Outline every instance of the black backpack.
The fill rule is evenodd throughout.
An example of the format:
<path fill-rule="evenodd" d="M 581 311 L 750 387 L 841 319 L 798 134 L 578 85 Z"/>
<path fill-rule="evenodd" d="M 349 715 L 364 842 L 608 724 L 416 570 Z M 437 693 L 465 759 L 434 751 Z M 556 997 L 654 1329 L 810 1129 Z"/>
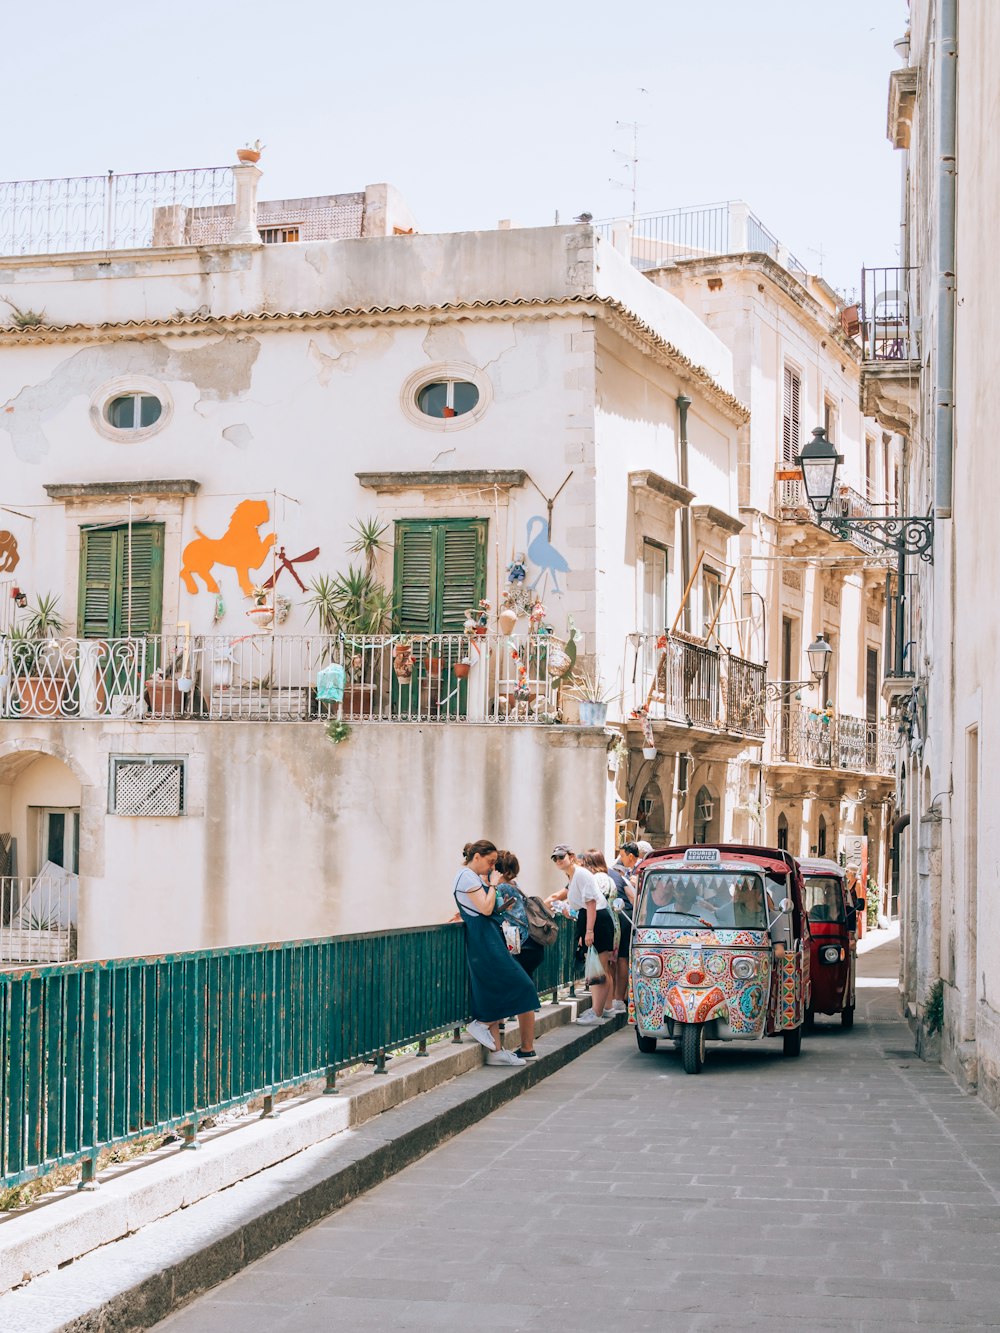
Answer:
<path fill-rule="evenodd" d="M 548 947 L 555 942 L 558 936 L 559 928 L 556 918 L 541 898 L 531 894 L 524 894 L 524 904 L 528 922 L 529 937 L 544 947 Z"/>

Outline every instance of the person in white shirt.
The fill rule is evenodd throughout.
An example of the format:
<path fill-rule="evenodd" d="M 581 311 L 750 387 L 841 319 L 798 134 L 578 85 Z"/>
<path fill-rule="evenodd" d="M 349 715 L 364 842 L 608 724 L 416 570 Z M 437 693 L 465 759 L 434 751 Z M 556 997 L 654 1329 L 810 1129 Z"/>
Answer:
<path fill-rule="evenodd" d="M 571 912 L 576 913 L 578 952 L 583 952 L 593 944 L 601 960 L 604 970 L 604 981 L 590 984 L 592 1008 L 577 1019 L 578 1023 L 588 1025 L 602 1021 L 612 992 L 610 960 L 614 950 L 614 924 L 607 900 L 594 875 L 580 864 L 573 851 L 566 844 L 559 844 L 552 850 L 551 859 L 567 877 L 567 885 L 547 899 L 550 908 L 556 901 L 565 900 Z"/>

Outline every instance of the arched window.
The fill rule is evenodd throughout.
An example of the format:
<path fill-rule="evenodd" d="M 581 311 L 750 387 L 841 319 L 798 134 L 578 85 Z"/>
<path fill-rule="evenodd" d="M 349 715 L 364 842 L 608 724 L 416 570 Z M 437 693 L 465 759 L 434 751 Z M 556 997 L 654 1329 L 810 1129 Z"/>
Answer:
<path fill-rule="evenodd" d="M 693 841 L 698 844 L 703 844 L 716 840 L 712 835 L 716 810 L 716 803 L 710 791 L 706 786 L 701 786 L 698 791 L 695 800 L 693 834 Z"/>
<path fill-rule="evenodd" d="M 780 813 L 778 817 L 777 826 L 777 845 L 780 850 L 788 850 L 789 840 L 789 831 L 788 822 L 784 813 Z"/>

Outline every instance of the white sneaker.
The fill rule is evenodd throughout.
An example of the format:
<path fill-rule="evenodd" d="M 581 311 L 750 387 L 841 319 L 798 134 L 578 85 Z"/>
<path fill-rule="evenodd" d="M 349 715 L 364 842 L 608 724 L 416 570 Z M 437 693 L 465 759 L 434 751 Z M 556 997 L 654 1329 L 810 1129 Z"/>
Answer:
<path fill-rule="evenodd" d="M 526 1062 L 512 1051 L 506 1050 L 490 1051 L 485 1058 L 485 1064 L 492 1066 L 523 1066 Z"/>
<path fill-rule="evenodd" d="M 613 1001 L 612 1008 L 612 1014 L 623 1014 L 627 1012 L 627 1005 L 621 1000 L 617 999 Z"/>
<path fill-rule="evenodd" d="M 491 1032 L 488 1026 L 480 1020 L 474 1020 L 467 1025 L 466 1030 L 472 1037 L 490 1052 L 496 1052 L 496 1046 Z"/>
<path fill-rule="evenodd" d="M 593 1025 L 598 1024 L 603 1021 L 603 1016 L 597 1014 L 594 1009 L 589 1009 L 576 1019 L 576 1023 L 582 1025 Z"/>

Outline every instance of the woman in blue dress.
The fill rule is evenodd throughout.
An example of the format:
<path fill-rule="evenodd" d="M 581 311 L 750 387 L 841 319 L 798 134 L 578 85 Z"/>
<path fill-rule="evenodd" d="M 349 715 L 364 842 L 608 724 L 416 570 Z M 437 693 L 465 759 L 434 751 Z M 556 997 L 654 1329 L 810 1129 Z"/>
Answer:
<path fill-rule="evenodd" d="M 464 865 L 457 876 L 453 890 L 460 915 L 465 926 L 473 1019 L 466 1030 L 487 1049 L 486 1063 L 492 1065 L 522 1065 L 526 1062 L 513 1052 L 500 1049 L 499 1021 L 512 1014 L 533 1013 L 539 1006 L 538 994 L 532 981 L 507 950 L 499 914 L 494 914 L 497 898 L 496 889 L 489 884 L 489 877 L 496 863 L 497 849 L 491 841 L 481 840 L 468 844 L 463 850 Z"/>

